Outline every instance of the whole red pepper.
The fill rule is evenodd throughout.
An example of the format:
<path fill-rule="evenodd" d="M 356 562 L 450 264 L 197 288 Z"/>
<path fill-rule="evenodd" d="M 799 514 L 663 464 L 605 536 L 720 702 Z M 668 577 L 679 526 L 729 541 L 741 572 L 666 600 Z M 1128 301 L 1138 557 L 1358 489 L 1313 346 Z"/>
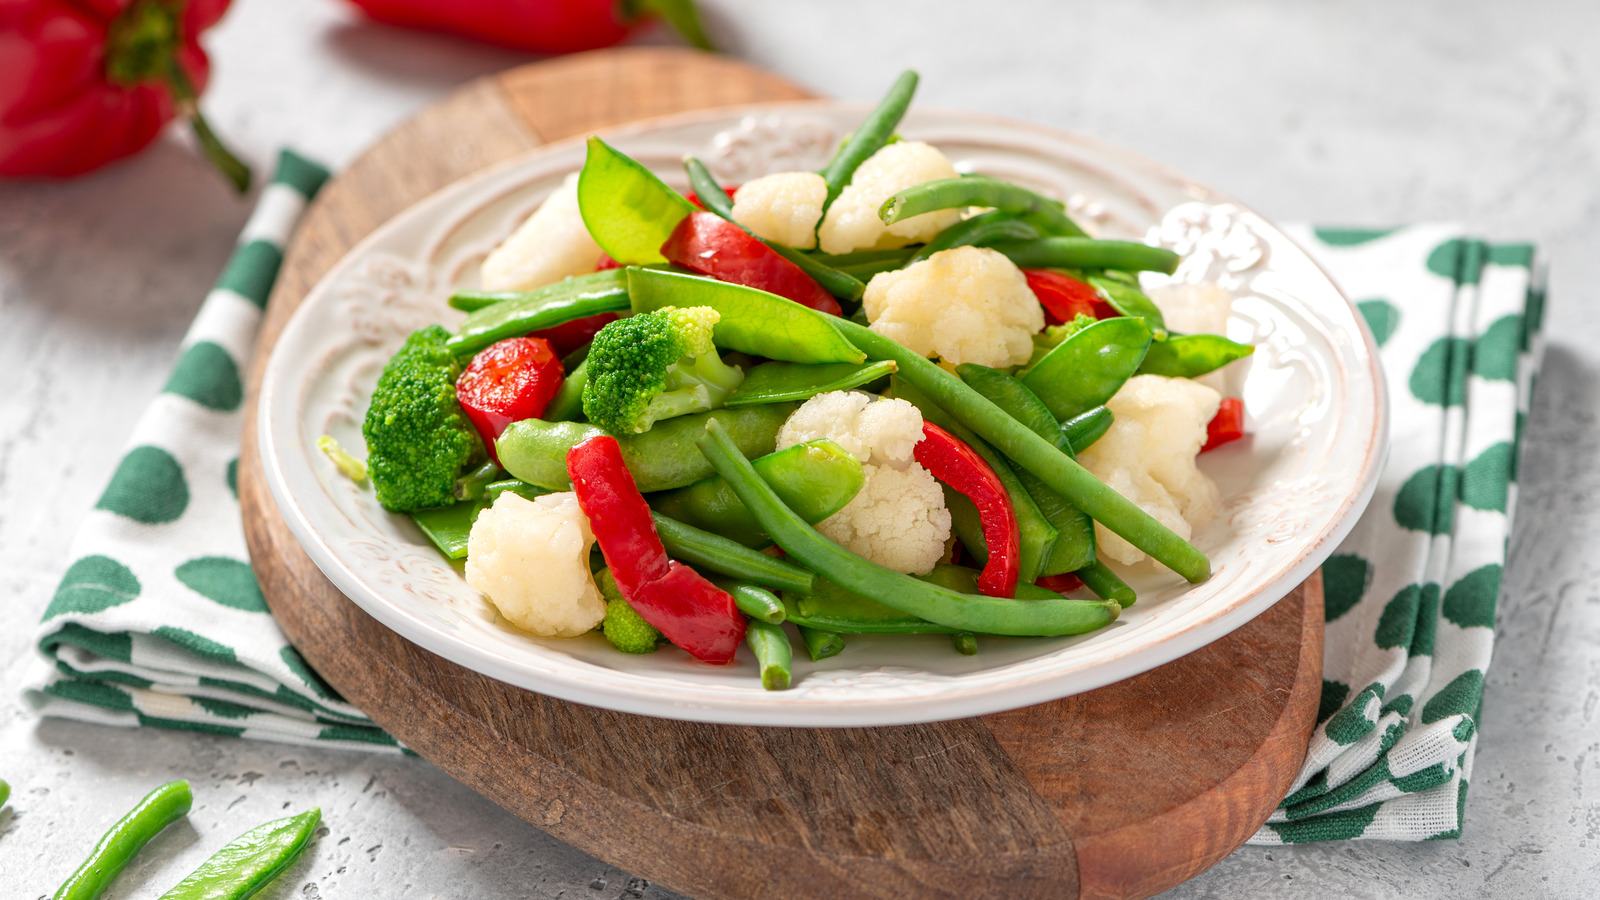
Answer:
<path fill-rule="evenodd" d="M 732 596 L 716 587 L 689 567 L 669 559 L 657 533 L 649 510 L 622 458 L 619 443 L 608 435 L 583 441 L 568 452 L 565 462 L 577 497 L 624 600 L 673 643 L 704 662 L 729 663 L 743 639 L 746 623 Z"/>
<path fill-rule="evenodd" d="M 564 374 L 560 359 L 547 340 L 534 337 L 516 337 L 499 341 L 477 354 L 459 377 L 456 386 L 458 402 L 479 433 L 491 457 L 498 463 L 494 448 L 496 439 L 512 422 L 539 417 L 563 384 Z"/>
<path fill-rule="evenodd" d="M 1238 439 L 1244 436 L 1244 407 L 1241 398 L 1227 397 L 1222 399 L 1218 411 L 1208 425 L 1206 442 L 1201 449 L 1202 453 Z"/>
<path fill-rule="evenodd" d="M 1119 314 L 1099 294 L 1092 285 L 1057 271 L 1046 269 L 1024 269 L 1023 273 L 1030 288 L 1044 308 L 1048 324 L 1054 325 L 1072 321 L 1078 314 L 1100 319 L 1113 317 Z"/>
<path fill-rule="evenodd" d="M 476 0 L 350 0 L 372 18 L 393 25 L 458 34 L 510 48 L 548 54 L 571 53 L 616 45 L 653 16 L 662 17 L 692 44 L 703 49 L 713 49 L 705 35 L 692 0 Z"/>
<path fill-rule="evenodd" d="M 0 177 L 72 177 L 136 153 L 152 142 L 166 123 L 179 114 L 189 117 L 207 157 L 242 191 L 249 186 L 250 170 L 220 143 L 197 111 L 197 100 L 208 80 L 209 64 L 197 38 L 223 15 L 229 0 L 33 0 L 29 2 L 0 2 Z"/>
<path fill-rule="evenodd" d="M 979 592 L 989 596 L 1012 598 L 1020 575 L 1020 534 L 1014 508 L 1002 482 L 991 467 L 969 446 L 941 427 L 926 421 L 923 426 L 923 438 L 914 447 L 914 458 L 939 480 L 969 498 L 978 510 L 989 557 L 978 579 Z"/>
<path fill-rule="evenodd" d="M 681 220 L 661 249 L 661 253 L 671 262 L 724 281 L 755 288 L 787 298 L 810 308 L 836 316 L 843 315 L 838 302 L 797 266 L 736 225 L 710 212 L 694 212 Z"/>

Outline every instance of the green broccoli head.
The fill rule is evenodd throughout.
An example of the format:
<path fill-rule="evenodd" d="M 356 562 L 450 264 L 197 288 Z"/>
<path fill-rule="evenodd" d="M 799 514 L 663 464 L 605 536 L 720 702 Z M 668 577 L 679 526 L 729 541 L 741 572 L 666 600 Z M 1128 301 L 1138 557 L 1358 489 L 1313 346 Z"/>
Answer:
<path fill-rule="evenodd" d="M 722 361 L 712 342 L 713 329 L 720 316 L 710 307 L 664 308 L 611 322 L 595 335 L 586 361 L 588 381 L 583 392 L 583 410 L 591 422 L 615 434 L 646 432 L 658 420 L 717 408 L 743 378 L 743 371 Z"/>
<path fill-rule="evenodd" d="M 455 383 L 461 368 L 445 345 L 450 333 L 435 324 L 413 333 L 386 365 L 377 384 L 362 428 L 368 451 L 367 466 L 379 501 L 384 508 L 396 513 L 454 503 L 453 484 L 467 467 L 486 457 L 479 436 L 457 402 Z"/>
<path fill-rule="evenodd" d="M 605 600 L 605 613 L 600 627 L 608 641 L 618 649 L 626 653 L 641 654 L 655 652 L 658 643 L 665 638 L 661 632 L 642 618 L 622 596 L 613 576 L 608 568 L 600 571 L 595 580 Z"/>

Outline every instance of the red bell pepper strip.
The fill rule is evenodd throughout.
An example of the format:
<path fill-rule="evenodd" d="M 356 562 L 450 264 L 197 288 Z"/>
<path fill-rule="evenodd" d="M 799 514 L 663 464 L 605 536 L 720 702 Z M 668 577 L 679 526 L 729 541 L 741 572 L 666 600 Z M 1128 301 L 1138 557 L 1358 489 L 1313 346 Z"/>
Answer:
<path fill-rule="evenodd" d="M 516 49 L 554 55 L 609 47 L 622 41 L 649 18 L 659 15 L 696 47 L 712 50 L 691 0 L 499 0 L 351 0 L 371 18 L 398 26 L 453 33 Z"/>
<path fill-rule="evenodd" d="M 1101 297 L 1096 289 L 1089 284 L 1055 270 L 1043 269 L 1024 269 L 1023 273 L 1030 288 L 1044 308 L 1048 324 L 1054 325 L 1072 321 L 1077 315 L 1085 315 L 1097 319 L 1111 318 L 1118 315 L 1115 309 Z"/>
<path fill-rule="evenodd" d="M 582 442 L 568 452 L 565 463 L 577 497 L 625 601 L 672 642 L 703 662 L 730 663 L 745 634 L 746 623 L 731 595 L 715 586 L 689 567 L 668 558 L 651 518 L 651 511 L 625 465 L 616 438 L 602 435 Z"/>
<path fill-rule="evenodd" d="M 1218 411 L 1207 427 L 1207 439 L 1200 452 L 1206 452 L 1244 436 L 1244 407 L 1241 398 L 1227 397 L 1222 399 Z"/>
<path fill-rule="evenodd" d="M 669 261 L 723 281 L 759 289 L 787 298 L 815 310 L 837 316 L 843 315 L 838 302 L 797 266 L 736 225 L 710 212 L 694 212 L 680 221 L 660 251 Z"/>
<path fill-rule="evenodd" d="M 690 191 L 683 196 L 698 208 L 704 210 L 705 206 L 700 200 L 696 192 Z M 727 195 L 730 200 L 736 199 L 736 195 L 739 185 L 723 187 L 723 192 Z"/>
<path fill-rule="evenodd" d="M 459 377 L 456 384 L 457 398 L 469 420 L 474 424 L 491 457 L 498 464 L 494 449 L 496 440 L 512 422 L 541 416 L 550 401 L 560 389 L 564 375 L 560 359 L 547 340 L 531 337 L 516 337 L 499 341 L 477 354 Z"/>
<path fill-rule="evenodd" d="M 197 111 L 197 101 L 208 80 L 209 62 L 197 39 L 223 16 L 229 0 L 100 0 L 90 3 L 63 0 L 0 3 L 0 177 L 71 177 L 142 151 L 178 113 L 190 119 L 206 155 L 242 192 L 249 186 L 250 170 L 221 144 Z"/>
<path fill-rule="evenodd" d="M 1035 585 L 1063 594 L 1083 587 L 1085 583 L 1074 573 L 1069 572 L 1040 577 L 1035 581 Z"/>
<path fill-rule="evenodd" d="M 547 340 L 556 354 L 563 357 L 590 342 L 596 333 L 607 324 L 618 319 L 619 315 L 615 313 L 601 313 L 578 319 L 556 326 L 532 332 L 529 336 Z M 620 268 L 619 264 L 611 268 Z"/>
<path fill-rule="evenodd" d="M 978 510 L 988 552 L 988 559 L 977 581 L 979 591 L 985 595 L 1009 598 L 1014 596 L 1020 573 L 1020 534 L 1014 508 L 1003 484 L 990 466 L 969 446 L 941 427 L 930 422 L 923 422 L 923 438 L 914 447 L 914 458 L 938 479 L 969 498 Z"/>

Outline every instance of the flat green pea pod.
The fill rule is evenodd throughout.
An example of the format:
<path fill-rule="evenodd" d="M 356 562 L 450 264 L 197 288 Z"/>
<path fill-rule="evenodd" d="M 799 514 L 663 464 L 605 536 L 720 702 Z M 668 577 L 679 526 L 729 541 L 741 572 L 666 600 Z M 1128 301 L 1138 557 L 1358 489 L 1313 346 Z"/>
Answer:
<path fill-rule="evenodd" d="M 516 294 L 470 313 L 445 346 L 458 356 L 474 353 L 502 340 L 600 313 L 628 312 L 629 306 L 626 270 L 614 269 L 567 279 L 531 292 Z"/>
<path fill-rule="evenodd" d="M 961 177 L 924 182 L 896 193 L 883 202 L 879 210 L 879 217 L 886 226 L 917 215 L 938 210 L 984 207 L 1029 216 L 1052 235 L 1084 238 L 1086 233 L 1066 215 L 1064 204 L 1017 185 L 984 175 L 966 175 Z"/>
<path fill-rule="evenodd" d="M 1176 253 L 1166 249 L 1136 242 L 1092 239 L 1087 237 L 1044 237 L 1033 240 L 1000 242 L 993 245 L 993 249 L 1001 252 L 1022 268 L 1112 269 L 1126 271 L 1155 271 L 1172 274 L 1180 260 Z"/>
<path fill-rule="evenodd" d="M 1106 272 L 1086 276 L 1087 282 L 1098 291 L 1115 310 L 1124 315 L 1143 319 L 1150 329 L 1155 340 L 1166 340 L 1168 333 L 1164 321 L 1164 315 L 1151 299 L 1143 292 L 1134 276 L 1123 272 Z"/>
<path fill-rule="evenodd" d="M 820 661 L 838 655 L 845 647 L 845 642 L 839 633 L 802 625 L 797 626 L 810 658 L 814 661 Z"/>
<path fill-rule="evenodd" d="M 187 815 L 194 802 L 188 781 L 173 781 L 154 790 L 112 827 L 101 839 L 84 862 L 53 895 L 54 900 L 96 900 L 148 842 L 169 825 Z"/>
<path fill-rule="evenodd" d="M 1104 436 L 1114 422 L 1115 416 L 1107 406 L 1097 406 L 1061 423 L 1061 435 L 1065 438 L 1075 455 L 1082 452 Z"/>
<path fill-rule="evenodd" d="M 454 560 L 466 558 L 471 529 L 481 511 L 493 504 L 500 494 L 511 491 L 531 500 L 550 491 L 513 479 L 491 482 L 479 498 L 458 502 L 450 506 L 412 511 L 409 515 L 424 533 L 447 558 Z"/>
<path fill-rule="evenodd" d="M 1037 227 L 1022 217 L 1019 213 L 1002 210 L 993 210 L 958 222 L 946 228 L 904 262 L 906 266 L 923 260 L 938 252 L 960 246 L 987 246 L 998 241 L 1034 239 L 1040 236 Z"/>
<path fill-rule="evenodd" d="M 1252 354 L 1255 348 L 1250 345 L 1241 344 L 1219 335 L 1207 334 L 1185 335 L 1171 334 L 1166 340 L 1153 342 L 1139 369 L 1140 373 L 1176 377 L 1193 378 L 1205 375 L 1236 360 Z"/>
<path fill-rule="evenodd" d="M 583 417 L 582 396 L 588 381 L 587 356 L 578 365 L 567 374 L 557 392 L 544 411 L 543 418 L 549 421 L 575 421 Z"/>
<path fill-rule="evenodd" d="M 1046 404 L 1023 382 L 997 369 L 972 363 L 963 363 L 956 367 L 957 376 L 974 390 L 1037 434 L 1064 449 L 1070 446 L 1060 431 L 1059 423 Z"/>
<path fill-rule="evenodd" d="M 320 810 L 315 808 L 302 814 L 269 822 L 247 832 L 216 853 L 175 887 L 161 896 L 161 900 L 244 900 L 255 895 L 281 874 L 302 854 L 313 838 L 320 820 Z"/>
<path fill-rule="evenodd" d="M 777 402 L 802 401 L 818 394 L 860 387 L 892 374 L 898 368 L 891 360 L 859 364 L 842 363 L 815 365 L 769 362 L 755 366 L 746 371 L 744 380 L 724 399 L 724 407 L 736 407 Z"/>
<path fill-rule="evenodd" d="M 916 71 L 906 70 L 897 79 L 880 103 L 848 137 L 821 173 L 828 188 L 823 207 L 824 212 L 851 181 L 856 170 L 861 164 L 889 142 L 896 128 L 908 108 L 918 83 Z"/>
<path fill-rule="evenodd" d="M 0 809 L 3 809 L 10 796 L 11 790 L 9 784 L 0 778 Z"/>
<path fill-rule="evenodd" d="M 712 337 L 716 346 L 777 360 L 810 364 L 846 363 L 860 364 L 866 356 L 833 328 L 828 318 L 792 301 L 761 290 L 707 278 L 652 269 L 632 268 L 627 270 L 633 312 L 640 313 L 667 307 L 712 307 L 720 315 Z"/>
<path fill-rule="evenodd" d="M 859 491 L 865 480 L 860 461 L 831 441 L 817 439 L 751 460 L 757 472 L 798 515 L 813 525 L 841 510 Z M 721 476 L 713 476 L 686 487 L 648 495 L 646 499 L 655 511 L 754 548 L 770 546 L 771 540 Z"/>
<path fill-rule="evenodd" d="M 810 594 L 784 594 L 783 599 L 788 620 L 811 628 L 845 634 L 955 634 L 964 630 L 935 624 L 854 593 L 824 578 L 818 577 Z M 919 581 L 962 593 L 977 593 L 978 571 L 964 566 L 940 564 L 930 574 L 911 576 Z M 1024 600 L 1059 599 L 1060 595 L 1029 583 L 1018 582 L 1016 598 Z"/>
<path fill-rule="evenodd" d="M 708 421 L 720 421 L 743 452 L 752 457 L 774 452 L 778 430 L 798 405 L 778 403 L 684 415 L 658 422 L 647 432 L 617 436 L 622 455 L 641 493 L 685 487 L 716 473 L 694 448 Z M 570 490 L 566 467 L 566 453 L 583 440 L 606 433 L 593 424 L 530 419 L 512 423 L 495 443 L 501 464 L 512 476 L 531 485 L 551 491 Z"/>
<path fill-rule="evenodd" d="M 1152 341 L 1151 332 L 1141 318 L 1117 317 L 1100 321 L 1072 335 L 1048 353 L 1023 376 L 1022 383 L 1042 400 L 1057 420 L 1067 420 L 1097 406 L 1103 406 L 1138 369 Z"/>
<path fill-rule="evenodd" d="M 679 222 L 695 210 L 695 206 L 637 161 L 613 148 L 597 137 L 590 137 L 587 146 L 587 157 L 579 178 L 578 197 L 581 216 L 593 239 L 612 258 L 625 265 L 666 262 L 660 250 Z"/>

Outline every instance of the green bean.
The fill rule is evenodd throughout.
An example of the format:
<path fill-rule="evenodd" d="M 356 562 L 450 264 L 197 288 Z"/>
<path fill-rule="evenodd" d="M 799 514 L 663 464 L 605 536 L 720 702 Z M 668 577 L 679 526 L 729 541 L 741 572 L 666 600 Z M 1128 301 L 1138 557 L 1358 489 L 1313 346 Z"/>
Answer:
<path fill-rule="evenodd" d="M 1124 608 L 1133 605 L 1137 597 L 1137 593 L 1112 570 L 1097 558 L 1093 563 L 1077 571 L 1077 576 L 1094 594 L 1104 600 L 1113 600 Z"/>
<path fill-rule="evenodd" d="M 1039 237 L 1038 229 L 1018 213 L 1000 210 L 996 210 L 974 216 L 947 227 L 906 261 L 904 265 L 910 265 L 923 260 L 938 252 L 960 246 L 988 246 L 999 241 L 1033 239 Z"/>
<path fill-rule="evenodd" d="M 569 372 L 555 395 L 547 405 L 542 417 L 547 421 L 557 422 L 564 421 L 575 421 L 582 418 L 582 395 L 588 382 L 587 365 L 587 357 Z"/>
<path fill-rule="evenodd" d="M 886 226 L 908 218 L 933 211 L 971 207 L 989 207 L 999 211 L 1030 215 L 1053 235 L 1084 238 L 1085 232 L 1068 217 L 1061 202 L 1045 197 L 1023 187 L 983 175 L 967 175 L 954 178 L 925 182 L 900 191 L 885 200 L 878 211 L 879 217 Z"/>
<path fill-rule="evenodd" d="M 810 441 L 756 458 L 752 463 L 759 474 L 795 512 L 811 524 L 835 514 L 854 498 L 864 483 L 864 470 L 857 459 L 830 440 Z M 728 538 L 752 548 L 766 547 L 772 542 L 721 476 L 716 475 L 677 490 L 653 493 L 645 497 L 653 509 L 675 519 Z"/>
<path fill-rule="evenodd" d="M 457 479 L 453 487 L 453 491 L 457 501 L 471 501 L 480 498 L 488 485 L 500 478 L 501 470 L 495 462 L 489 461 Z"/>
<path fill-rule="evenodd" d="M 1168 336 L 1163 313 L 1142 290 L 1136 276 L 1125 272 L 1108 271 L 1098 274 L 1085 275 L 1085 280 L 1100 293 L 1115 310 L 1123 315 L 1143 319 L 1157 341 L 1166 340 Z"/>
<path fill-rule="evenodd" d="M 719 314 L 713 338 L 717 346 L 778 360 L 812 364 L 841 363 L 860 364 L 865 356 L 831 326 L 836 317 L 821 314 L 802 305 L 750 287 L 695 276 L 641 268 L 630 268 L 627 283 L 635 313 L 670 307 L 712 306 Z"/>
<path fill-rule="evenodd" d="M 93 900 L 101 895 L 115 878 L 148 842 L 169 825 L 188 814 L 194 800 L 187 781 L 169 782 L 154 790 L 112 827 L 100 840 L 85 861 L 53 895 L 54 900 Z"/>
<path fill-rule="evenodd" d="M 767 588 L 805 593 L 812 589 L 814 575 L 809 571 L 785 560 L 769 556 L 728 539 L 677 521 L 657 513 L 651 513 L 659 536 L 670 557 L 682 562 Z"/>
<path fill-rule="evenodd" d="M 850 591 L 822 577 L 818 577 L 809 595 L 784 595 L 788 619 L 801 626 L 844 634 L 953 634 L 957 629 L 939 625 L 889 607 Z M 962 593 L 977 593 L 978 570 L 956 565 L 939 564 L 929 574 L 912 576 L 916 580 Z M 1058 599 L 1060 595 L 1030 583 L 1018 583 L 1016 600 Z"/>
<path fill-rule="evenodd" d="M 1101 405 L 1088 410 L 1063 422 L 1060 427 L 1062 436 L 1066 439 L 1075 454 L 1081 453 L 1101 438 L 1109 429 L 1114 422 L 1115 416 L 1108 407 Z"/>
<path fill-rule="evenodd" d="M 494 304 L 523 296 L 517 292 L 457 291 L 450 296 L 448 303 L 452 308 L 470 313 Z"/>
<path fill-rule="evenodd" d="M 745 639 L 756 658 L 763 687 L 767 690 L 782 690 L 789 688 L 791 677 L 792 649 L 787 635 L 783 627 L 757 619 L 752 619 L 747 623 Z"/>
<path fill-rule="evenodd" d="M 953 647 L 960 655 L 972 656 L 978 653 L 977 636 L 970 632 L 956 632 L 951 635 Z"/>
<path fill-rule="evenodd" d="M 315 834 L 320 820 L 320 810 L 315 808 L 302 814 L 269 822 L 247 832 L 220 850 L 176 886 L 161 896 L 160 900 L 244 900 L 255 895 L 286 870 L 303 853 Z"/>
<path fill-rule="evenodd" d="M 827 185 L 827 192 L 823 207 L 824 213 L 849 183 L 858 167 L 887 143 L 908 108 L 918 83 L 916 71 L 908 70 L 901 74 L 880 103 L 848 137 L 821 173 Z"/>
<path fill-rule="evenodd" d="M 0 810 L 4 807 L 9 798 L 11 791 L 9 784 L 0 778 Z"/>
<path fill-rule="evenodd" d="M 766 403 L 804 400 L 818 394 L 856 388 L 892 374 L 896 368 L 892 362 L 881 361 L 859 364 L 844 363 L 821 365 L 813 365 L 770 362 L 755 366 L 746 371 L 744 380 L 724 399 L 724 405 L 729 408 Z"/>
<path fill-rule="evenodd" d="M 1255 347 L 1232 341 L 1223 336 L 1210 334 L 1183 335 L 1171 334 L 1166 341 L 1153 342 L 1138 372 L 1172 377 L 1195 378 L 1216 370 L 1236 360 L 1253 353 Z"/>
<path fill-rule="evenodd" d="M 1191 582 L 1198 583 L 1209 577 L 1211 564 L 1206 556 L 1129 500 L 1099 480 L 1054 446 L 1002 411 L 950 373 L 898 343 L 849 320 L 834 320 L 834 326 L 872 359 L 893 359 L 899 366 L 898 376 L 923 392 L 1019 466 L 1030 471 L 1089 516 Z"/>
<path fill-rule="evenodd" d="M 1043 400 L 1021 381 L 997 369 L 976 364 L 964 363 L 956 367 L 957 376 L 976 392 L 1043 438 L 1052 442 L 1059 448 L 1070 451 L 1070 445 L 1057 420 Z"/>
<path fill-rule="evenodd" d="M 845 269 L 877 264 L 891 264 L 888 268 L 899 268 L 919 250 L 917 246 L 911 247 L 861 250 L 840 254 L 812 253 L 812 257 L 834 268 Z"/>
<path fill-rule="evenodd" d="M 1179 258 L 1177 254 L 1167 249 L 1134 242 L 1101 240 L 1084 237 L 1046 237 L 1028 241 L 1007 241 L 994 244 L 993 248 L 1009 257 L 1020 268 L 1034 268 L 1117 269 L 1131 271 L 1157 271 L 1169 274 L 1175 271 Z"/>
<path fill-rule="evenodd" d="M 1141 318 L 1115 317 L 1097 322 L 1073 334 L 1054 348 L 1028 370 L 1020 381 L 1042 400 L 1056 419 L 1065 421 L 1107 402 L 1137 370 L 1151 343 L 1151 332 Z"/>
<path fill-rule="evenodd" d="M 711 575 L 710 580 L 720 588 L 731 595 L 740 611 L 750 618 L 774 625 L 782 624 L 786 618 L 786 610 L 783 604 L 772 592 L 761 586 L 718 575 Z"/>
<path fill-rule="evenodd" d="M 1095 558 L 1096 540 L 1093 520 L 1028 470 L 1019 468 L 1015 473 L 1045 519 L 1057 529 L 1058 536 L 1049 553 L 1040 566 L 1039 575 L 1044 576 L 1074 571 Z"/>
<path fill-rule="evenodd" d="M 905 613 L 959 630 L 1022 636 L 1044 636 L 1085 633 L 1113 622 L 1120 609 L 1115 603 L 1061 599 L 1021 601 L 962 593 L 933 585 L 878 565 L 828 540 L 788 509 L 759 477 L 722 426 L 710 422 L 699 447 L 784 551 L 814 571 L 827 572 L 830 581 Z"/>
<path fill-rule="evenodd" d="M 518 336 L 596 314 L 629 311 L 628 269 L 614 269 L 567 279 L 531 292 L 505 295 L 505 299 L 470 313 L 445 346 L 458 356 L 475 353 L 502 339 Z"/>
<path fill-rule="evenodd" d="M 809 657 L 814 661 L 819 661 L 838 655 L 845 647 L 844 639 L 840 634 L 799 624 L 797 628 L 806 647 Z"/>

